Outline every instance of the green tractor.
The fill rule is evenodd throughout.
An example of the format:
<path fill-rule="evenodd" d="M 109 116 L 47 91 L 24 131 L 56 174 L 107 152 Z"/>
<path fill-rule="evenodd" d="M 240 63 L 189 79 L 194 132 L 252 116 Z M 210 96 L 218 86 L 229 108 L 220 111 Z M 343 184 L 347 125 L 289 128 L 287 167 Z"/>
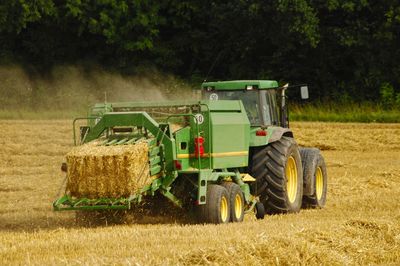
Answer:
<path fill-rule="evenodd" d="M 324 159 L 317 148 L 299 148 L 289 127 L 289 119 L 285 92 L 289 85 L 278 87 L 277 81 L 263 80 L 243 80 L 238 81 L 208 82 L 202 84 L 203 98 L 213 100 L 242 100 L 245 109 L 250 122 L 249 158 L 247 172 L 257 180 L 251 184 L 251 193 L 258 196 L 264 207 L 266 212 L 270 214 L 294 212 L 298 212 L 301 207 L 323 207 L 326 201 L 327 183 L 327 174 Z M 301 88 L 301 95 L 303 99 L 308 99 L 308 86 L 296 86 Z"/>
<path fill-rule="evenodd" d="M 152 198 L 158 201 L 168 200 L 180 209 L 195 214 L 199 222 L 214 223 L 242 222 L 245 213 L 254 212 L 258 219 L 263 219 L 265 214 L 298 212 L 303 207 L 323 207 L 326 201 L 327 183 L 327 174 L 324 159 L 317 148 L 299 148 L 289 127 L 285 91 L 287 86 L 279 87 L 277 81 L 263 80 L 229 81 L 207 82 L 202 84 L 202 100 L 198 101 L 152 103 L 125 102 L 96 104 L 90 111 L 86 126 L 81 127 L 79 141 L 75 136 L 75 122 L 80 119 L 74 119 L 74 138 L 76 144 L 84 144 L 100 138 L 106 139 L 101 145 L 134 145 L 137 140 L 146 140 L 149 148 L 149 174 L 155 177 L 153 181 L 128 197 L 114 198 L 106 198 L 72 197 L 68 192 L 53 203 L 54 210 L 102 211 L 115 210 L 129 210 Z M 307 86 L 301 86 L 302 97 L 308 97 Z M 69 166 L 64 165 L 63 170 L 69 172 Z"/>

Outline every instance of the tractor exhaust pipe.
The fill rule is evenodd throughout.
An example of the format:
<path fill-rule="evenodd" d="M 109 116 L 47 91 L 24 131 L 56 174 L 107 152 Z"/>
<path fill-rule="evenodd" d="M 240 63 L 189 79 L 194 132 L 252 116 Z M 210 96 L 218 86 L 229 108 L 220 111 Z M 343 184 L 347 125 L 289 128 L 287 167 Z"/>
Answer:
<path fill-rule="evenodd" d="M 286 100 L 286 93 L 285 93 L 287 88 L 289 87 L 289 83 L 288 83 L 281 87 L 281 126 L 283 127 L 287 127 L 289 126 L 287 113 Z"/>

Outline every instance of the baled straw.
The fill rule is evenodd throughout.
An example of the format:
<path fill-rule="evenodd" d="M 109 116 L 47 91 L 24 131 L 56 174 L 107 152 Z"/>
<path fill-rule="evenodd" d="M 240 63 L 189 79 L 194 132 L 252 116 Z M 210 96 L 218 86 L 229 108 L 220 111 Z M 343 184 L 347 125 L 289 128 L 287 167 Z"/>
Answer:
<path fill-rule="evenodd" d="M 71 196 L 78 197 L 94 198 L 107 197 L 111 198 L 126 197 L 137 192 L 143 187 L 152 181 L 149 171 L 148 144 L 144 141 L 129 145 L 101 146 L 97 140 L 96 141 L 73 148 L 67 155 L 67 163 L 68 167 L 67 180 L 67 191 Z"/>

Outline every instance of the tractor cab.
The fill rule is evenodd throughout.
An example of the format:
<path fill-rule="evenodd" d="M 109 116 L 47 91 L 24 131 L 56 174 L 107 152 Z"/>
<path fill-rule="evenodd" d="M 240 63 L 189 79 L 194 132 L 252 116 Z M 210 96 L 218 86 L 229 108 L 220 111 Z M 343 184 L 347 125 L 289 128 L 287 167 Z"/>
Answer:
<path fill-rule="evenodd" d="M 283 89 L 278 87 L 277 81 L 267 80 L 240 80 L 236 81 L 228 81 L 208 82 L 202 83 L 202 93 L 203 99 L 215 101 L 222 100 L 241 100 L 246 110 L 247 115 L 251 125 L 254 126 L 270 126 L 268 125 L 282 126 L 281 108 L 282 104 L 282 94 L 279 92 Z"/>

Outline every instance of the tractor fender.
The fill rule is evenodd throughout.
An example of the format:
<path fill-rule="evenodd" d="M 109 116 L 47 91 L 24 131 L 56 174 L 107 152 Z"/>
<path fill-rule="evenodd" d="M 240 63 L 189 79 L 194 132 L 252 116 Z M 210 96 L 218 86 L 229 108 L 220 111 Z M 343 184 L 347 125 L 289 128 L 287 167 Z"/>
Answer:
<path fill-rule="evenodd" d="M 267 132 L 269 132 L 265 135 L 256 135 L 257 130 L 258 131 L 262 131 L 264 129 L 256 128 L 251 130 L 253 130 L 253 134 L 251 134 L 249 146 L 252 147 L 259 147 L 267 145 L 274 142 L 278 141 L 284 136 L 288 137 L 293 138 L 293 134 L 291 130 L 289 128 L 285 128 L 273 126 L 271 126 L 267 128 Z"/>
<path fill-rule="evenodd" d="M 284 136 L 290 137 L 293 138 L 293 132 L 288 128 L 275 127 L 273 130 L 271 135 L 269 139 L 268 140 L 268 144 L 279 140 Z"/>

